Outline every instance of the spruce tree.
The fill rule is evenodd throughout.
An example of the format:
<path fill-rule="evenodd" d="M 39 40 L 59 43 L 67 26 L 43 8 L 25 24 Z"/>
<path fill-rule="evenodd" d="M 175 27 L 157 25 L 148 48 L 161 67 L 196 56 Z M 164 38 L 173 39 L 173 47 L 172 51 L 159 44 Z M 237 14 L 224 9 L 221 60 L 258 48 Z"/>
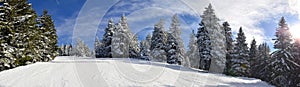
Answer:
<path fill-rule="evenodd" d="M 232 52 L 233 52 L 234 44 L 233 46 L 232 32 L 230 26 L 228 22 L 225 22 L 221 25 L 223 25 L 222 28 L 223 28 L 225 32 L 226 42 L 226 46 L 225 44 L 226 48 L 226 52 L 227 50 L 226 57 L 226 67 L 224 71 L 225 73 L 229 70 L 226 70 L 230 67 L 227 67 L 232 65 L 228 65 L 232 63 L 230 63 Z"/>
<path fill-rule="evenodd" d="M 207 29 L 209 36 L 209 37 L 211 40 L 211 59 L 211 63 L 209 71 L 212 72 L 219 73 L 223 73 L 224 67 L 225 69 L 226 55 L 225 39 L 226 40 L 224 33 L 224 30 L 222 29 L 220 23 L 219 25 L 219 20 L 216 16 L 213 9 L 211 4 L 209 4 L 209 5 L 205 10 L 201 16 L 202 20 L 201 21 L 206 29 Z"/>
<path fill-rule="evenodd" d="M 115 32 L 112 39 L 112 57 L 115 58 L 129 58 L 129 45 L 130 41 L 129 37 L 130 37 L 128 33 L 128 30 L 121 25 L 121 23 L 118 23 L 116 26 Z"/>
<path fill-rule="evenodd" d="M 17 66 L 21 65 L 25 65 L 31 63 L 39 61 L 41 61 L 41 55 L 38 50 L 39 50 L 37 41 L 40 41 L 39 34 L 40 31 L 38 29 L 36 25 L 38 25 L 37 24 L 36 20 L 37 16 L 31 5 L 32 4 L 28 4 L 27 0 L 8 0 L 8 2 L 12 11 L 11 13 L 12 17 L 13 32 L 12 36 L 16 38 L 10 41 L 11 45 L 16 49 L 12 52 L 16 60 L 16 64 Z"/>
<path fill-rule="evenodd" d="M 152 32 L 151 44 L 150 51 L 151 49 L 151 54 L 154 60 L 159 61 L 167 61 L 166 52 L 166 48 L 167 36 L 166 32 L 164 30 L 164 23 L 162 19 L 161 18 L 160 23 L 159 21 L 156 25 L 155 23 L 153 34 Z"/>
<path fill-rule="evenodd" d="M 48 11 L 46 10 L 44 10 L 43 15 L 38 18 L 39 30 L 40 38 L 42 38 L 40 42 L 43 42 L 39 44 L 41 48 L 39 49 L 42 49 L 42 53 L 41 57 L 42 56 L 44 61 L 48 61 L 54 59 L 58 54 L 57 38 L 56 31 L 53 20 L 52 19 L 50 15 L 48 15 Z"/>
<path fill-rule="evenodd" d="M 140 50 L 138 46 L 139 42 L 138 44 L 138 35 L 133 35 L 131 38 L 129 46 L 129 57 L 132 58 L 138 58 L 141 56 L 139 55 L 140 53 L 139 54 L 140 51 Z"/>
<path fill-rule="evenodd" d="M 199 64 L 200 58 L 199 53 L 199 49 L 196 42 L 196 37 L 193 29 L 191 36 L 190 34 L 189 46 L 188 44 L 189 49 L 186 54 L 188 59 L 189 59 L 190 63 L 190 67 L 197 68 L 199 68 Z"/>
<path fill-rule="evenodd" d="M 296 76 L 299 76 L 298 72 L 300 69 L 300 65 L 296 63 L 297 59 L 291 53 L 291 49 L 292 45 L 291 43 L 292 41 L 290 32 L 285 20 L 284 17 L 282 17 L 279 23 L 279 27 L 277 29 L 276 34 L 276 38 L 272 40 L 275 40 L 274 47 L 276 49 L 278 49 L 271 54 L 271 61 L 268 67 L 270 67 L 269 77 L 268 81 L 272 84 L 276 86 L 287 87 L 297 86 L 299 82 L 299 78 Z"/>
<path fill-rule="evenodd" d="M 249 76 L 254 76 L 252 74 L 256 72 L 255 70 L 258 68 L 254 67 L 257 61 L 256 61 L 258 58 L 257 54 L 258 56 L 256 41 L 257 40 L 253 39 L 250 46 L 251 46 L 249 52 L 249 59 L 248 60 L 250 64 L 250 71 Z"/>
<path fill-rule="evenodd" d="M 112 43 L 112 40 L 115 28 L 115 27 L 114 23 L 112 19 L 111 18 L 108 22 L 108 24 L 105 30 L 105 32 L 103 36 L 102 43 L 103 45 L 101 46 L 102 52 L 100 52 L 100 57 L 103 58 L 112 58 L 112 45 L 111 47 Z"/>
<path fill-rule="evenodd" d="M 102 57 L 100 56 L 101 52 L 100 54 L 101 50 L 101 46 L 102 44 L 99 40 L 97 36 L 94 43 L 94 45 L 95 57 L 98 58 Z"/>
<path fill-rule="evenodd" d="M 79 37 L 78 40 L 77 39 L 75 50 L 74 51 L 76 52 L 74 52 L 76 56 L 83 57 L 90 57 L 91 55 L 91 53 L 89 47 L 86 45 L 85 44 Z"/>
<path fill-rule="evenodd" d="M 210 69 L 211 62 L 212 56 L 211 52 L 212 50 L 212 45 L 211 40 L 209 36 L 209 33 L 203 22 L 202 22 L 198 25 L 200 25 L 200 29 L 199 27 L 198 30 L 196 37 L 197 37 L 197 43 L 199 51 L 200 58 L 199 65 L 199 69 L 208 70 Z"/>
<path fill-rule="evenodd" d="M 300 38 L 296 38 L 293 44 L 292 51 L 292 55 L 298 60 L 300 60 Z M 296 61 L 296 63 L 300 64 L 300 61 Z"/>
<path fill-rule="evenodd" d="M 127 19 L 124 13 L 121 17 L 120 21 L 118 22 L 121 24 L 122 28 L 124 31 L 124 33 L 129 37 L 127 37 L 123 39 L 128 39 L 129 42 L 126 42 L 127 46 L 129 46 L 129 57 L 132 58 L 138 58 L 139 56 L 139 52 L 140 50 L 138 46 L 138 41 L 137 37 L 139 36 L 133 34 L 130 29 L 128 24 Z"/>
<path fill-rule="evenodd" d="M 179 55 L 180 55 L 184 58 L 179 58 L 183 61 L 180 62 L 185 66 L 190 66 L 189 60 L 185 57 L 185 50 L 182 38 L 181 39 L 181 34 L 180 21 L 177 15 L 178 14 L 174 14 L 172 17 L 172 21 L 170 29 L 170 32 L 173 36 L 178 44 L 177 47 L 178 47 L 178 51 Z"/>
<path fill-rule="evenodd" d="M 150 34 L 149 33 L 144 41 L 143 39 L 140 43 L 140 50 L 141 58 L 147 60 L 151 60 L 152 59 L 151 54 L 150 48 L 151 38 L 152 38 Z"/>
<path fill-rule="evenodd" d="M 10 41 L 16 37 L 14 37 L 12 36 L 14 32 L 13 33 L 12 17 L 11 12 L 12 14 L 12 9 L 10 9 L 11 7 L 7 1 L 4 1 L 0 7 L 0 31 L 1 29 L 0 36 L 1 36 L 0 39 L 0 71 L 7 69 L 12 68 L 14 67 L 14 63 L 15 57 L 13 55 L 12 50 L 16 49 L 14 48 L 10 42 L 12 42 Z"/>
<path fill-rule="evenodd" d="M 274 48 L 279 49 L 285 50 L 289 50 L 292 44 L 291 41 L 292 43 L 292 36 L 289 30 L 288 25 L 287 25 L 284 17 L 283 17 L 280 19 L 279 26 L 276 30 L 276 35 L 275 33 L 276 38 L 272 40 L 275 40 L 274 47 Z"/>
<path fill-rule="evenodd" d="M 252 77 L 258 78 L 264 80 L 268 80 L 269 78 L 270 67 L 268 67 L 268 64 L 270 64 L 270 49 L 268 45 L 266 44 L 268 43 L 263 43 L 258 46 L 257 55 L 257 59 L 255 59 L 253 65 L 251 67 L 252 70 L 251 71 Z"/>
<path fill-rule="evenodd" d="M 235 45 L 234 50 L 232 57 L 233 58 L 229 61 L 232 63 L 228 65 L 231 65 L 229 70 L 227 74 L 235 76 L 248 76 L 250 67 L 249 61 L 248 63 L 247 59 L 249 59 L 249 52 L 248 47 L 246 42 L 246 38 L 244 33 L 242 29 L 243 28 L 240 28 L 238 34 L 238 36 L 237 36 Z"/>
<path fill-rule="evenodd" d="M 175 36 L 173 35 L 171 34 L 173 33 L 168 33 L 167 37 L 168 36 L 166 49 L 167 51 L 166 50 L 167 54 L 167 63 L 172 64 L 177 64 L 181 65 L 183 59 L 183 55 L 181 54 L 180 53 L 180 49 L 179 44 Z"/>

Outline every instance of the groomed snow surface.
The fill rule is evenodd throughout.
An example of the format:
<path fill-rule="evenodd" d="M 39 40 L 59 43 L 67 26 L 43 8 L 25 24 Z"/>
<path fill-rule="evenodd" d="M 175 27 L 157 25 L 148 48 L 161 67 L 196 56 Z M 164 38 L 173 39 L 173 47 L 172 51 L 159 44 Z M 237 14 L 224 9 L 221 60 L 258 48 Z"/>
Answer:
<path fill-rule="evenodd" d="M 141 60 L 125 58 L 114 58 L 98 59 L 88 58 L 66 57 L 58 57 L 51 62 L 40 62 L 33 64 L 25 66 L 17 67 L 17 68 L 0 72 L 0 87 L 108 87 L 106 86 L 115 87 L 142 86 L 155 87 L 159 86 L 166 87 L 212 87 L 218 86 L 219 87 L 271 87 L 267 83 L 262 81 L 258 79 L 226 76 L 222 74 L 217 74 L 207 73 L 200 70 L 186 68 L 179 66 L 175 65 L 171 65 L 164 63 L 154 62 L 150 62 Z"/>

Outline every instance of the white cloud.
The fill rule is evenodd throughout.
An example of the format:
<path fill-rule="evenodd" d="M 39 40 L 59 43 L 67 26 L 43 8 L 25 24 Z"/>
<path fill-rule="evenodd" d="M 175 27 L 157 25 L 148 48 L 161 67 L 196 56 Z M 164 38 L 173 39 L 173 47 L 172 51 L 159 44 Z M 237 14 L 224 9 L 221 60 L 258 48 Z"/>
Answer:
<path fill-rule="evenodd" d="M 197 0 L 186 0 L 186 3 L 197 10 L 200 13 L 202 13 L 204 9 L 208 4 L 208 3 L 212 3 L 213 7 L 215 10 L 216 15 L 223 21 L 228 21 L 231 25 L 232 28 L 235 33 L 237 32 L 240 26 L 242 26 L 246 35 L 248 44 L 255 36 L 255 39 L 259 42 L 257 43 L 261 43 L 264 41 L 268 41 L 265 35 L 264 36 L 264 31 L 265 30 L 260 27 L 259 26 L 260 22 L 268 20 L 271 20 L 276 16 L 291 12 L 290 11 L 288 1 L 284 0 L 275 0 L 277 1 L 271 0 L 212 0 L 208 1 L 208 0 L 203 1 Z M 194 2 L 198 2 L 202 4 L 199 5 Z"/>
<path fill-rule="evenodd" d="M 168 25 L 170 20 L 172 15 L 176 13 L 180 14 L 184 14 L 188 13 L 199 18 L 199 14 L 203 12 L 205 7 L 207 7 L 209 3 L 212 3 L 213 7 L 215 9 L 216 15 L 223 21 L 221 22 L 228 21 L 232 28 L 235 33 L 237 32 L 240 26 L 242 26 L 246 34 L 248 43 L 255 37 L 259 44 L 264 41 L 270 41 L 268 37 L 264 34 L 265 30 L 258 25 L 263 21 L 274 20 L 278 15 L 291 14 L 300 14 L 299 1 L 297 0 L 239 0 L 195 0 L 167 1 L 162 0 L 140 1 L 134 1 L 136 0 L 129 1 L 125 0 L 121 2 L 123 3 L 118 3 L 114 6 L 120 7 L 109 12 L 105 15 L 113 15 L 125 13 L 129 12 L 128 19 L 129 25 L 135 33 L 139 31 L 144 28 L 151 27 L 157 22 L 158 22 L 161 17 L 166 20 L 165 24 Z M 99 24 L 104 14 L 109 9 L 111 5 L 116 4 L 117 0 L 109 2 L 100 1 L 94 0 L 88 0 L 80 12 L 78 18 L 73 20 L 67 21 L 58 28 L 72 28 L 73 22 L 71 21 L 76 21 L 76 23 L 73 37 L 79 37 L 84 38 L 84 41 L 92 45 Z M 184 29 L 183 34 L 184 38 L 189 38 L 191 30 L 198 27 L 198 23 L 193 23 L 192 26 L 186 26 L 183 22 L 182 27 Z M 127 6 L 126 8 L 122 8 L 122 6 Z M 109 18 L 105 18 L 102 20 L 107 20 Z M 169 29 L 166 25 L 165 29 Z M 118 19 L 113 21 L 118 22 Z M 108 21 L 104 21 L 106 25 L 107 22 Z"/>
<path fill-rule="evenodd" d="M 75 20 L 75 24 L 70 24 L 67 22 L 66 21 L 64 26 L 74 26 L 73 30 L 72 39 L 73 44 L 75 44 L 77 40 L 77 38 L 81 38 L 89 47 L 93 47 L 94 39 L 95 41 L 96 32 L 100 23 L 100 21 L 106 12 L 111 6 L 117 2 L 117 0 L 111 0 L 104 2 L 106 3 L 96 0 L 88 0 L 81 9 L 76 19 L 68 19 L 68 20 L 73 21 Z"/>
<path fill-rule="evenodd" d="M 298 15 L 298 19 L 300 19 L 300 1 L 298 0 L 288 0 L 289 2 L 289 6 L 292 11 L 293 13 L 294 11 L 294 14 Z"/>

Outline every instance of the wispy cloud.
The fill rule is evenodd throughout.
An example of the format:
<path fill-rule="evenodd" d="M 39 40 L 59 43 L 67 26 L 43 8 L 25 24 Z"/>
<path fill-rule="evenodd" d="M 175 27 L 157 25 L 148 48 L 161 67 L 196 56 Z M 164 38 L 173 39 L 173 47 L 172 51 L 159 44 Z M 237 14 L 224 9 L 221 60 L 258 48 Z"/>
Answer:
<path fill-rule="evenodd" d="M 300 19 L 300 1 L 298 0 L 288 0 L 289 2 L 289 6 L 293 13 L 297 15 L 298 15 L 298 19 Z"/>
<path fill-rule="evenodd" d="M 264 36 L 264 31 L 259 25 L 261 21 L 269 20 L 273 18 L 275 16 L 282 15 L 289 12 L 289 8 L 288 3 L 286 0 L 275 0 L 277 1 L 271 0 L 221 0 L 223 1 L 218 0 L 202 1 L 205 2 L 201 4 L 205 4 L 203 5 L 198 5 L 193 2 L 199 1 L 197 2 L 201 3 L 202 2 L 198 0 L 187 0 L 186 2 L 192 7 L 196 9 L 200 13 L 205 9 L 203 9 L 208 3 L 212 3 L 213 7 L 215 10 L 217 16 L 223 21 L 228 21 L 231 25 L 232 28 L 235 33 L 237 32 L 240 26 L 242 26 L 244 30 L 247 37 L 247 42 L 249 43 L 254 36 L 259 43 L 260 43 L 267 39 L 265 35 Z"/>
<path fill-rule="evenodd" d="M 129 25 L 133 32 L 136 33 L 146 28 L 152 27 L 161 18 L 166 19 L 166 23 L 165 29 L 169 28 L 169 23 L 172 15 L 176 13 L 181 15 L 181 19 L 183 32 L 181 33 L 186 43 L 187 41 L 192 29 L 197 29 L 200 16 L 209 3 L 212 3 L 213 7 L 216 11 L 216 15 L 221 19 L 221 22 L 228 21 L 230 24 L 235 34 L 241 25 L 246 33 L 248 44 L 254 36 L 259 43 L 266 41 L 270 41 L 268 37 L 264 34 L 265 30 L 261 27 L 259 25 L 262 21 L 273 20 L 277 18 L 286 14 L 299 14 L 299 3 L 300 1 L 296 0 L 275 0 L 277 1 L 271 0 L 180 0 L 182 1 L 156 0 L 143 1 L 137 0 L 122 0 L 120 1 L 116 0 L 108 2 L 106 1 L 88 0 L 79 13 L 77 19 L 68 19 L 61 25 L 57 27 L 60 29 L 64 29 L 57 33 L 60 35 L 69 35 L 70 33 L 65 32 L 65 31 L 74 29 L 73 40 L 78 37 L 81 38 L 92 47 L 95 35 L 97 30 L 103 33 L 103 30 L 106 26 L 108 18 L 113 18 L 115 22 L 119 22 L 119 18 L 124 12 L 127 16 Z M 190 14 L 187 18 L 182 17 L 187 14 Z M 101 34 L 97 36 L 101 36 Z"/>

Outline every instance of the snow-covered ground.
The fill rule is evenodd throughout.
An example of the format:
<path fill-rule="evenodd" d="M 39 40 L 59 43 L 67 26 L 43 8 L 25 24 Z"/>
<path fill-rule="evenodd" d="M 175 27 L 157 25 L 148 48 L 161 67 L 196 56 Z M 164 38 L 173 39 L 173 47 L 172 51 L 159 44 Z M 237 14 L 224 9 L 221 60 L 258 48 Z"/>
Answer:
<path fill-rule="evenodd" d="M 226 76 L 222 74 L 216 74 L 206 73 L 199 70 L 191 69 L 182 67 L 175 65 L 171 65 L 163 63 L 153 62 L 124 58 L 102 59 L 83 58 L 69 57 L 58 57 L 51 62 L 41 62 L 25 66 L 20 67 L 13 69 L 0 72 L 0 87 L 105 87 L 109 86 L 113 87 L 126 86 L 148 86 L 153 87 L 159 86 L 170 87 L 174 86 L 183 87 L 183 86 L 188 87 L 213 87 L 217 86 L 224 87 L 267 87 L 272 86 L 258 79 L 249 78 L 233 77 Z"/>

